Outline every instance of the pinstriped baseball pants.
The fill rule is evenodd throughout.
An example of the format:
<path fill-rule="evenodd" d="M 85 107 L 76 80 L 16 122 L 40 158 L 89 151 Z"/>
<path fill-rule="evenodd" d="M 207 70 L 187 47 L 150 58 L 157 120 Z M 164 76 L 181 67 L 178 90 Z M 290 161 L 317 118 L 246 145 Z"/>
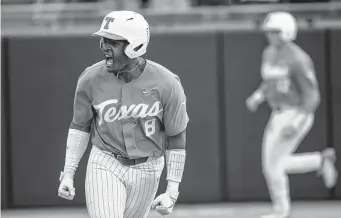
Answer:
<path fill-rule="evenodd" d="M 142 218 L 147 217 L 153 200 L 157 191 L 161 174 L 164 167 L 164 157 L 156 158 L 150 156 L 146 162 L 132 166 L 123 166 L 113 155 L 108 152 L 103 151 L 94 146 L 93 145 L 88 162 L 85 185 L 86 203 L 89 214 L 91 218 Z"/>

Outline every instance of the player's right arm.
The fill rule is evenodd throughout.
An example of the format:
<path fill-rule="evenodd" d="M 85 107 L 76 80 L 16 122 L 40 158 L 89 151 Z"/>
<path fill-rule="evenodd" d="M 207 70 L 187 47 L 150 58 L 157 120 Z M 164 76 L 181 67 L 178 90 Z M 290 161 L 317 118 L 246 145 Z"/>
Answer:
<path fill-rule="evenodd" d="M 91 106 L 90 84 L 84 72 L 78 80 L 74 98 L 73 111 L 73 118 L 68 131 L 66 150 L 64 169 L 60 177 L 61 184 L 58 192 L 60 196 L 67 199 L 72 200 L 74 195 L 73 180 L 76 170 L 80 161 L 86 150 L 89 141 L 90 135 L 89 134 L 93 117 L 92 104 Z"/>
<path fill-rule="evenodd" d="M 264 94 L 266 89 L 266 85 L 265 82 L 262 82 L 260 86 L 256 89 L 250 97 L 252 98 L 259 103 L 262 103 L 265 99 L 265 94 Z"/>
<path fill-rule="evenodd" d="M 267 86 L 265 82 L 263 80 L 262 83 L 260 85 L 252 95 L 259 103 L 263 102 L 265 99 L 265 93 Z M 266 62 L 271 54 L 271 49 L 270 47 L 266 47 L 263 52 L 262 57 L 262 63 Z"/>
<path fill-rule="evenodd" d="M 265 93 L 267 86 L 266 88 L 266 84 L 263 80 L 261 84 L 259 87 L 258 87 L 246 101 L 247 106 L 251 111 L 255 111 L 259 105 L 260 104 L 265 100 Z M 263 53 L 262 58 L 262 62 L 267 59 L 267 55 L 269 54 L 269 48 L 266 48 Z"/>
<path fill-rule="evenodd" d="M 74 98 L 73 109 L 73 118 L 69 128 L 67 140 L 67 144 L 66 155 L 65 160 L 64 173 L 69 172 L 73 175 L 78 167 L 78 164 L 84 153 L 87 147 L 89 141 L 90 135 L 91 124 L 93 119 L 93 113 L 91 101 L 91 96 L 90 89 L 91 91 L 90 83 L 85 71 L 78 80 Z"/>

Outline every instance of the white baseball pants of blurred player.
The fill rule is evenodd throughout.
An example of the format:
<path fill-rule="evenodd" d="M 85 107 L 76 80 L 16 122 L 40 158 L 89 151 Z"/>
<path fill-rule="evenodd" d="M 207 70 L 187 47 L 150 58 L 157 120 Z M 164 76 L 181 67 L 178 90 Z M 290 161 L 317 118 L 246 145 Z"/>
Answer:
<path fill-rule="evenodd" d="M 91 218 L 134 218 L 138 217 L 143 218 L 147 217 L 158 188 L 160 178 L 164 165 L 164 157 L 156 158 L 150 156 L 146 162 L 131 166 L 123 166 L 113 155 L 108 152 L 103 151 L 94 146 L 93 147 L 89 159 L 87 169 L 85 187 L 87 209 Z"/>
<path fill-rule="evenodd" d="M 269 121 L 265 129 L 262 147 L 262 169 L 269 191 L 274 208 L 274 212 L 281 214 L 285 217 L 290 213 L 290 195 L 288 178 L 287 174 L 296 173 L 303 173 L 320 170 L 322 160 L 321 153 L 318 152 L 295 154 L 294 153 L 301 142 L 310 130 L 314 121 L 314 114 L 307 114 L 300 127 L 294 136 L 289 139 L 283 137 L 282 132 L 284 128 L 288 127 L 291 123 L 300 113 L 298 109 L 285 109 L 277 111 L 273 111 Z"/>

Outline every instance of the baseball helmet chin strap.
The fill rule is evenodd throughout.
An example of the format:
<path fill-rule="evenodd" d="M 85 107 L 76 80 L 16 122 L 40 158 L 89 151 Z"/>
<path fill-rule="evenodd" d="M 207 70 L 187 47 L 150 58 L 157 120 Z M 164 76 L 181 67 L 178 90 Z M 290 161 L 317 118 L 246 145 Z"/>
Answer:
<path fill-rule="evenodd" d="M 120 74 L 124 73 L 128 73 L 132 72 L 137 69 L 140 65 L 142 61 L 141 62 L 140 58 L 137 58 L 137 62 L 134 67 L 130 70 L 128 71 L 123 70 L 117 71 L 116 76 L 116 78 L 118 78 Z"/>

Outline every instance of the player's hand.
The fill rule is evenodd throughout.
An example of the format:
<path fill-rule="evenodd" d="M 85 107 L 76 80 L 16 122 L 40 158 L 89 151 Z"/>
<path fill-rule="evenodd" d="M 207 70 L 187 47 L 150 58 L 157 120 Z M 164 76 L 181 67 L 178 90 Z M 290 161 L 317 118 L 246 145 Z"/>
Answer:
<path fill-rule="evenodd" d="M 298 130 L 295 126 L 291 125 L 289 126 L 287 126 L 283 128 L 282 133 L 282 137 L 287 140 L 289 140 L 293 138 L 294 138 L 298 131 Z"/>
<path fill-rule="evenodd" d="M 66 173 L 65 175 L 61 175 L 61 179 L 60 177 L 61 182 L 58 191 L 58 195 L 63 198 L 69 200 L 73 200 L 73 199 L 75 195 L 75 190 L 73 182 L 73 177 L 69 176 Z"/>
<path fill-rule="evenodd" d="M 176 199 L 171 198 L 170 194 L 167 191 L 166 193 L 159 195 L 153 202 L 151 208 L 154 209 L 160 214 L 164 216 L 165 215 L 169 215 L 172 211 L 176 201 Z"/>
<path fill-rule="evenodd" d="M 247 97 L 246 104 L 246 105 L 249 111 L 250 110 L 251 112 L 255 112 L 257 109 L 259 105 L 259 102 L 255 97 L 251 96 L 248 99 Z"/>

